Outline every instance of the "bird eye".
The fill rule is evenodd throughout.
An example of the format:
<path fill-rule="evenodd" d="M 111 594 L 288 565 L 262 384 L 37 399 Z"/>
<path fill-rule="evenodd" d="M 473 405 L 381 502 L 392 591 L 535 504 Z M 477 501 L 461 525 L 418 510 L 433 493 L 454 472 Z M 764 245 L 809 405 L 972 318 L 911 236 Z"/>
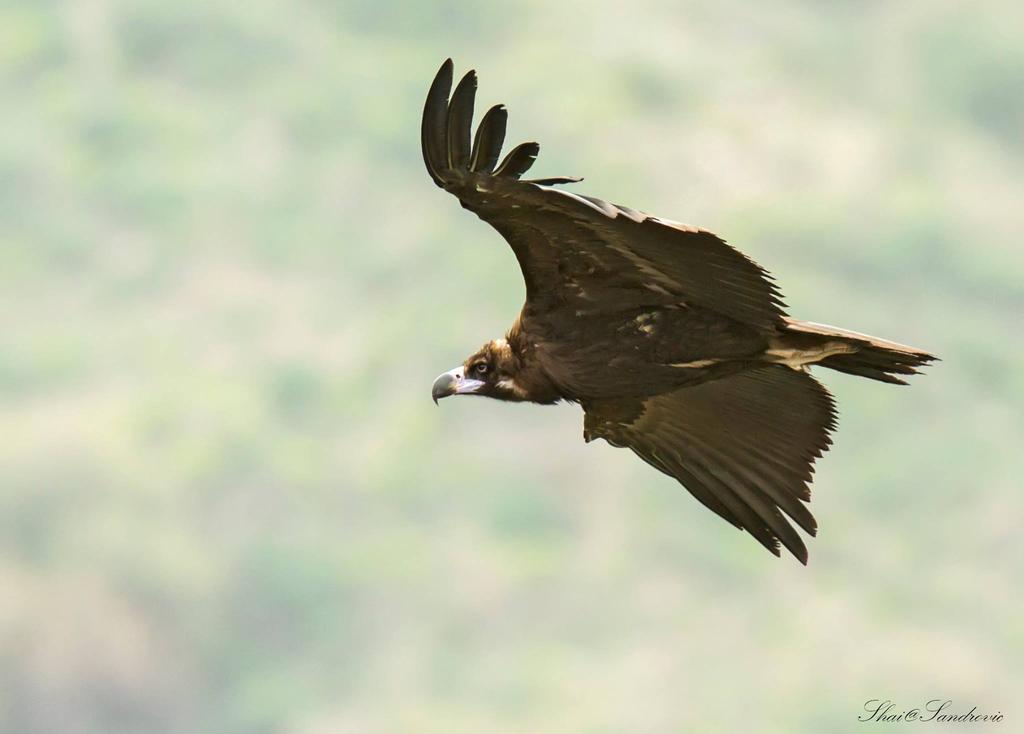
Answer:
<path fill-rule="evenodd" d="M 488 370 L 488 364 L 485 362 L 478 362 L 472 368 L 475 374 L 482 375 L 486 374 Z"/>

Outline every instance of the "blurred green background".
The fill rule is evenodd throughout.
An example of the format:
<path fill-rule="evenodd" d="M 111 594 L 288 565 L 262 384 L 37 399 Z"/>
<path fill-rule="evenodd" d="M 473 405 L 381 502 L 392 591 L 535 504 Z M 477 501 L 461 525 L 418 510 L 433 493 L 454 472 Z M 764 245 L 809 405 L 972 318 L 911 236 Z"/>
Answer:
<path fill-rule="evenodd" d="M 1018 2 L 697 2 L 595 3 L 181 2 L 85 0 L 0 5 L 0 731 L 15 733 L 201 732 L 306 734 L 414 732 L 856 732 L 865 700 L 891 697 L 902 709 L 947 696 L 961 709 L 1003 710 L 1007 732 L 1024 721 L 1024 550 L 1024 369 L 1024 11 Z M 774 558 L 627 452 L 581 441 L 581 411 L 463 399 L 431 404 L 431 380 L 509 326 L 524 298 L 520 273 L 506 244 L 429 181 L 417 149 L 423 96 L 441 60 L 481 72 L 478 105 L 509 104 L 509 142 L 541 141 L 536 175 L 585 175 L 577 190 L 718 231 L 775 273 L 795 315 L 925 347 L 944 359 L 907 389 L 821 372 L 843 411 L 835 448 L 819 463 L 813 506 L 821 527 L 808 567 Z"/>

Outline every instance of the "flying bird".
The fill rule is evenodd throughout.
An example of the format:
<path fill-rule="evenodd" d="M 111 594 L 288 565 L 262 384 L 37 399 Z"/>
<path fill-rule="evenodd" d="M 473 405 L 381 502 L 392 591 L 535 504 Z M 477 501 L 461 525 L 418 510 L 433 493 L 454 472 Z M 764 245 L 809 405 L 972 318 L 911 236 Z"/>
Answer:
<path fill-rule="evenodd" d="M 767 271 L 711 232 L 556 187 L 582 180 L 569 177 L 522 179 L 540 152 L 534 141 L 516 146 L 499 162 L 508 113 L 502 104 L 489 109 L 471 134 L 477 75 L 469 70 L 452 93 L 453 63 L 445 60 L 428 91 L 422 121 L 422 154 L 431 179 L 504 236 L 518 260 L 526 286 L 525 305 L 504 337 L 488 341 L 460 366 L 439 376 L 431 388 L 434 401 L 450 395 L 480 395 L 500 400 L 549 404 L 568 400 L 584 410 L 583 440 L 603 439 L 613 446 L 628 448 L 653 467 L 679 481 L 702 504 L 779 556 L 781 544 L 806 565 L 807 549 L 794 524 L 813 537 L 818 526 L 807 506 L 814 462 L 829 446 L 837 418 L 833 398 L 807 370 L 812 364 L 897 385 L 935 357 L 922 350 L 835 327 L 789 318 L 780 292 Z"/>

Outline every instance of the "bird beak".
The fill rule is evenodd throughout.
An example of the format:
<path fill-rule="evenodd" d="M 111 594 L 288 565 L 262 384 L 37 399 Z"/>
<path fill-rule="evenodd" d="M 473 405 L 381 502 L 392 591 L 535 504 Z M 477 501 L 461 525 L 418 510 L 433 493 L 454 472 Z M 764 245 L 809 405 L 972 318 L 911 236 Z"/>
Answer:
<path fill-rule="evenodd" d="M 439 399 L 456 394 L 473 394 L 486 384 L 483 381 L 464 377 L 464 367 L 459 367 L 439 376 L 435 381 L 432 387 L 432 397 L 436 405 Z"/>

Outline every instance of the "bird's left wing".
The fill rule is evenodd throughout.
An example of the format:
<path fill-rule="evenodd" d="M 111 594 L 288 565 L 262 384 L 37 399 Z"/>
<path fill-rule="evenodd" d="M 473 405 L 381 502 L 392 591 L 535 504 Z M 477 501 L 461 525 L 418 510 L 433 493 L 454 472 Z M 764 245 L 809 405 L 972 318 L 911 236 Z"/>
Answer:
<path fill-rule="evenodd" d="M 644 214 L 631 208 L 553 188 L 555 184 L 575 182 L 574 178 L 521 179 L 540 151 L 534 141 L 517 146 L 498 164 L 508 114 L 501 104 L 488 109 L 473 137 L 471 129 L 477 79 L 474 72 L 466 73 L 449 97 L 453 79 L 451 59 L 443 63 L 427 95 L 421 129 L 423 157 L 432 179 L 505 236 L 518 259 L 527 287 L 527 305 L 542 310 L 565 308 L 571 313 L 608 313 L 648 307 L 696 304 L 762 330 L 779 328 L 785 315 L 780 295 L 766 271 L 711 232 Z"/>
<path fill-rule="evenodd" d="M 777 556 L 779 541 L 805 564 L 808 552 L 801 538 L 782 512 L 813 536 L 816 532 L 816 522 L 804 503 L 810 500 L 809 484 L 815 459 L 832 444 L 829 435 L 835 424 L 834 402 L 825 388 L 807 373 L 775 365 L 646 398 L 619 398 L 584 402 L 584 436 L 587 441 L 601 437 L 614 446 L 630 448 L 646 462 L 682 483 L 701 503 L 737 527 L 746 530 Z"/>

